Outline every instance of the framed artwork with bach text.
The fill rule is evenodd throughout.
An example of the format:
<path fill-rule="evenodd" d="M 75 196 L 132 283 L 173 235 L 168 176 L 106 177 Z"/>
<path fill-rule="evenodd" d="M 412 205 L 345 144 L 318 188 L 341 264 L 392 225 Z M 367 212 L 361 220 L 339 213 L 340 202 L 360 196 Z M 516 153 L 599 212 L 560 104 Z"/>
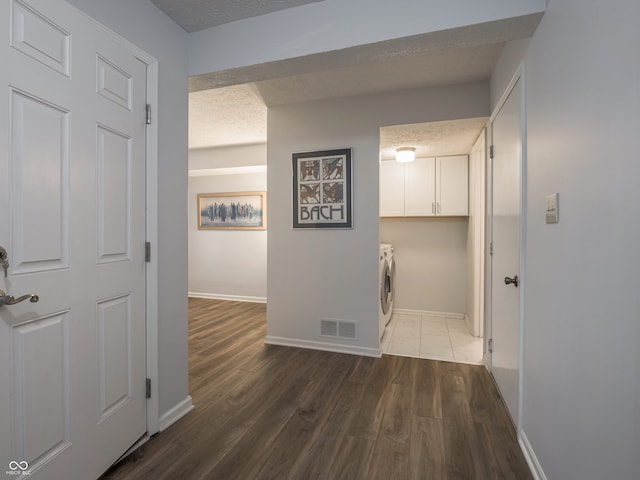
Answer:
<path fill-rule="evenodd" d="M 198 194 L 198 230 L 266 230 L 266 192 L 238 192 L 236 193 L 210 193 Z"/>
<path fill-rule="evenodd" d="M 352 228 L 352 156 L 351 149 L 338 149 L 331 150 L 297 153 L 292 154 L 293 180 L 293 228 L 329 228 L 333 229 Z"/>

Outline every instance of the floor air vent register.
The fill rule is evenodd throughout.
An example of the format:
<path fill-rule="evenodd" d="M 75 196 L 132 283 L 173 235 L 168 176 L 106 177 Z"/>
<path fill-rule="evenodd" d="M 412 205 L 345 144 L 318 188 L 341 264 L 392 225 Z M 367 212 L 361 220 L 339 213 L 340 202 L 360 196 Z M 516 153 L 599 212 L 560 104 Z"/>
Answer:
<path fill-rule="evenodd" d="M 349 321 L 326 319 L 320 319 L 320 335 L 324 337 L 331 337 L 348 339 L 353 340 L 357 339 L 357 322 Z"/>

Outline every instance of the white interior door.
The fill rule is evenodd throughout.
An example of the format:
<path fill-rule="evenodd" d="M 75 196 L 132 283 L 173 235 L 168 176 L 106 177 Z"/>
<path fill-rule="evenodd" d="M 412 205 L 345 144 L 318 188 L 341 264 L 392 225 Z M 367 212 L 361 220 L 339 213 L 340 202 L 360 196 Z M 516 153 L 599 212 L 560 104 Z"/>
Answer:
<path fill-rule="evenodd" d="M 2 41 L 0 48 L 2 94 L 0 100 L 0 243 L 8 253 L 7 277 L 0 272 L 0 288 L 8 295 L 38 294 L 39 301 L 0 306 L 0 471 L 25 468 L 37 479 L 96 478 L 146 432 L 145 365 L 145 134 L 146 66 L 102 29 L 62 0 L 2 0 L 0 10 Z"/>
<path fill-rule="evenodd" d="M 518 79 L 492 123 L 493 166 L 492 193 L 492 241 L 493 245 L 491 299 L 491 335 L 492 341 L 491 370 L 514 422 L 518 422 L 520 366 L 520 288 L 515 279 L 520 280 L 521 211 L 521 168 L 522 162 L 521 83 Z"/>

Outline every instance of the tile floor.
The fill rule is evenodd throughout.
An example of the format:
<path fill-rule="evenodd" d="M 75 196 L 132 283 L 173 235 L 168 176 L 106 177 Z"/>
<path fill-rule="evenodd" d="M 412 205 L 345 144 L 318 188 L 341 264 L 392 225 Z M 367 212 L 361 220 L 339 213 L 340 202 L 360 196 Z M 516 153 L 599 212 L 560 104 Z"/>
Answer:
<path fill-rule="evenodd" d="M 416 313 L 394 313 L 385 330 L 382 340 L 381 347 L 384 354 L 450 361 L 472 364 L 482 364 L 483 350 L 483 340 L 471 335 L 463 319 L 449 318 Z"/>

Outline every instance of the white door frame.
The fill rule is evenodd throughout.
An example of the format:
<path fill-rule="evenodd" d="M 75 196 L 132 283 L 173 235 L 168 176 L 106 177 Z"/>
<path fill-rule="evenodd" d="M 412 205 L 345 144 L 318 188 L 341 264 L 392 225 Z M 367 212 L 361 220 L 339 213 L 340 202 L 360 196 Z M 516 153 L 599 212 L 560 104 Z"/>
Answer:
<path fill-rule="evenodd" d="M 151 396 L 147 400 L 146 410 L 147 414 L 147 438 L 159 431 L 158 370 L 158 216 L 158 114 L 158 60 L 146 52 L 100 23 L 96 20 L 82 12 L 85 17 L 89 19 L 100 29 L 106 32 L 118 43 L 122 45 L 146 65 L 147 69 L 147 103 L 150 107 L 151 113 L 151 123 L 147 125 L 146 134 L 146 212 L 145 217 L 146 241 L 151 243 L 150 260 L 146 265 L 146 373 L 151 382 Z"/>
<path fill-rule="evenodd" d="M 525 292 L 526 286 L 525 242 L 526 224 L 526 175 L 527 153 L 526 120 L 526 90 L 524 64 L 520 63 L 496 106 L 489 120 L 489 125 L 491 129 L 494 121 L 515 85 L 520 79 L 521 97 L 520 111 L 521 115 L 521 167 L 520 184 L 521 210 L 520 233 L 519 318 L 519 359 L 518 414 L 515 420 L 518 438 L 522 430 L 524 379 L 524 328 L 525 324 L 524 311 Z M 490 314 L 485 315 L 485 339 L 493 338 L 491 310 L 493 310 L 492 299 L 491 278 L 494 267 L 485 265 L 489 269 L 491 274 L 487 280 L 485 277 L 485 290 L 486 296 L 485 309 Z M 487 190 L 488 204 L 486 205 L 491 225 L 485 226 L 490 235 L 491 243 L 493 239 L 493 159 L 490 159 L 491 167 L 491 172 L 487 172 L 489 188 Z M 486 355 L 487 367 L 492 371 L 491 360 L 491 355 Z M 493 132 L 491 131 L 491 141 L 487 142 L 488 146 L 492 144 Z"/>
<path fill-rule="evenodd" d="M 491 249 L 493 234 L 493 220 L 492 216 L 493 208 L 493 160 L 490 154 L 490 148 L 492 132 L 491 129 L 491 119 L 487 123 L 485 131 L 485 193 L 484 198 L 485 202 L 484 215 L 485 228 L 484 235 L 484 270 L 483 275 L 484 287 L 483 291 L 484 299 L 483 309 L 484 307 L 483 350 L 483 360 L 488 370 L 492 371 L 492 359 L 489 349 L 488 341 L 492 338 L 492 305 L 491 301 L 492 295 L 492 285 L 493 275 L 492 254 Z"/>
<path fill-rule="evenodd" d="M 158 60 L 150 56 L 147 58 L 139 58 L 147 64 L 147 102 L 151 110 L 151 123 L 147 126 L 146 184 L 146 241 L 151 243 L 150 256 L 146 271 L 146 330 L 147 376 L 150 380 L 150 396 L 147 400 L 147 437 L 159 432 L 158 347 L 158 247 L 159 243 L 158 230 L 158 123 L 159 115 L 155 114 L 158 110 Z"/>
<path fill-rule="evenodd" d="M 470 204 L 474 204 L 473 213 L 473 236 L 472 240 L 473 262 L 472 292 L 473 300 L 472 322 L 471 327 L 473 335 L 482 338 L 486 337 L 485 328 L 485 277 L 486 211 L 487 206 L 486 197 L 487 174 L 488 170 L 487 149 L 488 127 L 484 127 L 475 142 L 471 151 L 469 168 L 470 176 L 470 182 L 473 182 L 473 198 L 470 197 Z M 476 155 L 476 148 L 481 143 L 482 151 L 480 156 Z"/>

